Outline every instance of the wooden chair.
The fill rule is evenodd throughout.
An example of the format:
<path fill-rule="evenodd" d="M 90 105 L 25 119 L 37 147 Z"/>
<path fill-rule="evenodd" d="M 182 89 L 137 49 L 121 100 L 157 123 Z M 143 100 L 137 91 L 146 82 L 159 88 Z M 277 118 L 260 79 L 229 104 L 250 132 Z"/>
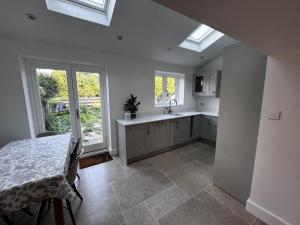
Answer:
<path fill-rule="evenodd" d="M 2 218 L 6 225 L 13 225 L 13 224 L 7 215 L 2 212 L 0 212 L 0 218 Z"/>
<path fill-rule="evenodd" d="M 80 152 L 78 151 L 81 139 L 79 138 L 76 142 L 70 156 L 70 164 L 68 174 L 66 178 L 69 184 L 72 188 L 73 190 L 81 200 L 82 201 L 83 199 L 81 195 L 77 189 L 75 183 L 74 183 L 76 179 L 79 161 L 82 155 L 83 151 L 81 150 Z M 51 198 L 50 200 L 45 200 L 43 201 L 39 210 L 38 215 L 36 222 L 36 225 L 40 225 L 42 214 L 44 210 L 47 203 L 48 201 L 48 207 L 50 207 L 51 202 Z M 73 225 L 76 225 L 76 223 L 74 215 L 71 207 L 71 203 L 69 199 L 64 200 L 66 201 L 67 207 L 72 220 Z"/>
<path fill-rule="evenodd" d="M 36 138 L 38 138 L 50 136 L 58 135 L 58 133 L 53 131 L 45 131 L 47 132 L 43 132 L 36 135 Z"/>

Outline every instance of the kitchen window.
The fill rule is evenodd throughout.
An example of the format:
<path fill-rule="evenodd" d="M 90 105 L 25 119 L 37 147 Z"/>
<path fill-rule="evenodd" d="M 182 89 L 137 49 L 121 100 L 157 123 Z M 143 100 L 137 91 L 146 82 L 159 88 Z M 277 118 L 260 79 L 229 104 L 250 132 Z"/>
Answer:
<path fill-rule="evenodd" d="M 173 106 L 174 105 L 176 104 L 175 101 L 172 101 L 174 98 L 177 102 L 177 105 L 183 105 L 184 103 L 184 82 L 185 76 L 184 74 L 168 72 L 161 71 L 157 71 L 155 72 L 154 93 L 154 97 L 155 106 L 157 107 L 168 106 L 171 102 Z"/>

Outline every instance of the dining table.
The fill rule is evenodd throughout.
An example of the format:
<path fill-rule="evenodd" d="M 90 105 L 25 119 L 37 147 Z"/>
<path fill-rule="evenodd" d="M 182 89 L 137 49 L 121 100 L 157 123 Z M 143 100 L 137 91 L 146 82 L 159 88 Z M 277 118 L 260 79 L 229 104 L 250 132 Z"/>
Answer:
<path fill-rule="evenodd" d="M 71 143 L 71 133 L 58 135 L 14 141 L 9 143 L 0 149 L 0 211 L 11 212 L 25 208 L 35 203 L 40 203 L 44 200 L 53 199 L 53 206 L 56 225 L 64 225 L 63 199 L 74 199 L 75 194 L 67 181 L 67 176 L 69 168 L 70 154 L 72 150 Z"/>

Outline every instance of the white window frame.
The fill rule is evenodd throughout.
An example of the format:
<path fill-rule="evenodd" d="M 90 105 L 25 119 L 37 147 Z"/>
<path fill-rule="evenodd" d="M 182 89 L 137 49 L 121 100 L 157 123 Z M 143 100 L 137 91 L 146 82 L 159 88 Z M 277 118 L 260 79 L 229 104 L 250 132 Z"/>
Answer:
<path fill-rule="evenodd" d="M 167 103 L 166 100 L 166 92 L 167 78 L 170 77 L 175 78 L 175 86 L 176 84 L 175 96 L 176 102 L 177 100 L 177 106 L 181 106 L 184 105 L 184 99 L 185 79 L 185 74 L 179 73 L 170 72 L 162 71 L 155 71 L 154 82 L 154 87 L 153 85 L 154 91 L 154 106 L 157 107 L 165 107 L 170 105 L 170 103 Z M 162 83 L 163 87 L 162 88 L 163 90 L 162 103 L 156 103 L 155 98 L 155 78 L 156 76 L 160 76 L 163 77 L 163 81 Z M 174 101 L 171 103 L 174 107 L 176 104 Z"/>
<path fill-rule="evenodd" d="M 116 0 L 105 0 L 105 4 L 103 9 L 99 7 L 91 5 L 92 4 L 86 4 L 82 1 L 78 0 L 45 0 L 48 10 L 63 14 L 81 19 L 102 25 L 106 26 L 110 26 L 111 21 L 116 2 Z"/>
<path fill-rule="evenodd" d="M 217 41 L 224 36 L 224 34 L 214 29 L 210 30 L 207 34 L 203 35 L 199 40 L 196 40 L 190 36 L 198 29 L 203 25 L 201 25 L 192 32 L 192 34 L 187 37 L 179 46 L 179 47 L 194 51 L 198 52 L 202 52 L 203 51 L 211 45 Z"/>
<path fill-rule="evenodd" d="M 24 89 L 26 98 L 27 110 L 31 126 L 31 137 L 34 138 L 37 134 L 45 131 L 44 120 L 41 109 L 41 105 L 40 94 L 38 88 L 38 83 L 36 75 L 36 68 L 49 68 L 57 70 L 62 70 L 66 71 L 68 89 L 70 109 L 70 117 L 72 125 L 72 135 L 76 138 L 81 136 L 80 122 L 77 122 L 75 109 L 79 109 L 78 100 L 74 94 L 77 93 L 76 78 L 76 71 L 87 71 L 93 73 L 99 73 L 100 77 L 102 101 L 101 100 L 103 110 L 102 115 L 103 137 L 103 141 L 98 149 L 106 149 L 108 144 L 109 130 L 108 98 L 107 83 L 107 73 L 104 67 L 102 67 L 95 65 L 75 64 L 71 62 L 61 62 L 49 59 L 50 60 L 40 59 L 42 60 L 23 57 L 22 61 L 25 71 L 23 78 Z M 86 152 L 93 151 L 92 146 L 93 145 L 84 147 Z"/>

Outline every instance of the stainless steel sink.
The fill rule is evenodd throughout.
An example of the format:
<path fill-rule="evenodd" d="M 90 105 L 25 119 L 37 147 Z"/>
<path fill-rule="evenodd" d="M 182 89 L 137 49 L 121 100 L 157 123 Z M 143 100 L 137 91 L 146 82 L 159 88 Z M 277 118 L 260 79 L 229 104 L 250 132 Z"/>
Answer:
<path fill-rule="evenodd" d="M 171 113 L 173 114 L 168 114 L 175 117 L 179 116 L 183 116 L 185 114 L 181 113 Z"/>

